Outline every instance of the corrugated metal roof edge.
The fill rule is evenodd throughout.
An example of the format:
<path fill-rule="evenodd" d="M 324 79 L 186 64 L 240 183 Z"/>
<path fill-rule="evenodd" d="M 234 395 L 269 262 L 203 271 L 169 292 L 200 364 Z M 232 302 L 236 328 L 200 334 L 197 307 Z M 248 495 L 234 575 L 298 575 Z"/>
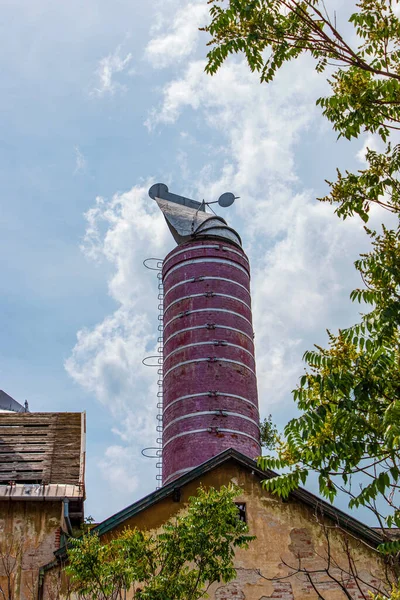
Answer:
<path fill-rule="evenodd" d="M 181 487 L 204 474 L 230 460 L 234 460 L 242 466 L 252 471 L 261 479 L 270 479 L 278 474 L 271 470 L 264 471 L 259 468 L 256 462 L 234 449 L 230 448 L 224 451 L 168 484 L 153 492 L 124 509 L 109 517 L 92 529 L 93 532 L 103 535 L 111 531 L 125 521 L 173 493 L 174 489 Z M 334 520 L 343 528 L 375 547 L 383 541 L 382 536 L 371 528 L 303 488 L 299 489 L 291 493 L 291 498 L 299 501 L 318 510 L 324 515 Z M 54 553 L 57 558 L 62 559 L 67 554 L 65 545 Z M 51 562 L 43 568 L 52 568 L 55 562 Z"/>

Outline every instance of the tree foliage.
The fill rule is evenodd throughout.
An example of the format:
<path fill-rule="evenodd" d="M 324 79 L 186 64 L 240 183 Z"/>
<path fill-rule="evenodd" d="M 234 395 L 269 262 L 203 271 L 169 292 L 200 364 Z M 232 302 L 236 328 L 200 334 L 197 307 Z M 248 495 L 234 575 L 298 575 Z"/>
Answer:
<path fill-rule="evenodd" d="M 362 0 L 350 3 L 354 10 L 344 35 L 336 22 L 341 15 L 329 14 L 329 2 L 316 0 L 210 0 L 211 24 L 205 28 L 211 35 L 206 71 L 214 74 L 230 54 L 243 53 L 251 70 L 260 73 L 261 82 L 270 83 L 284 64 L 306 53 L 314 58 L 317 73 L 327 72 L 331 95 L 315 100 L 339 137 L 350 140 L 365 132 L 376 135 L 387 146 L 384 152 L 367 149 L 366 168 L 355 173 L 338 171 L 336 181 L 328 182 L 329 192 L 321 201 L 332 203 L 339 218 L 359 217 L 367 225 L 372 206 L 391 213 L 389 224 L 378 232 L 364 226 L 371 243 L 371 251 L 361 255 L 355 264 L 362 280 L 362 286 L 351 293 L 351 301 L 362 303 L 364 311 L 358 324 L 334 334 L 329 332 L 328 348 L 318 347 L 304 355 L 307 368 L 293 397 L 303 414 L 288 423 L 276 448 L 276 455 L 259 459 L 263 468 L 282 469 L 282 474 L 264 483 L 267 489 L 284 497 L 306 480 L 311 471 L 318 474 L 320 493 L 332 502 L 340 489 L 348 493 L 350 507 L 365 506 L 371 509 L 386 535 L 386 527 L 400 526 L 400 347 L 399 333 L 400 317 L 399 166 L 400 146 L 394 142 L 400 122 L 400 24 L 393 0 Z M 399 556 L 400 544 L 388 538 L 381 550 L 395 558 Z"/>
<path fill-rule="evenodd" d="M 328 81 L 333 92 L 331 96 L 317 100 L 336 131 L 347 138 L 357 137 L 363 129 L 378 133 L 386 140 L 392 128 L 398 128 L 400 112 L 400 23 L 394 11 L 392 0 L 360 0 L 357 4 L 358 10 L 351 15 L 350 20 L 358 37 L 358 46 L 354 47 L 344 39 L 336 24 L 336 18 L 331 18 L 322 0 L 218 0 L 210 0 L 211 24 L 205 28 L 211 35 L 210 49 L 206 71 L 211 74 L 215 73 L 229 54 L 244 53 L 251 70 L 260 72 L 261 81 L 270 82 L 284 63 L 297 58 L 304 53 L 310 54 L 316 61 L 316 70 L 321 73 L 332 64 L 337 67 Z"/>
<path fill-rule="evenodd" d="M 275 425 L 272 420 L 272 416 L 271 414 L 260 422 L 260 439 L 262 448 L 269 450 L 273 450 L 275 446 L 278 435 L 278 431 Z"/>
<path fill-rule="evenodd" d="M 400 526 L 398 495 L 400 476 L 400 375 L 399 369 L 400 351 L 398 325 L 400 321 L 400 241 L 395 232 L 384 228 L 382 236 L 371 233 L 375 238 L 372 251 L 361 257 L 356 265 L 368 287 L 352 291 L 352 298 L 373 305 L 372 311 L 364 315 L 360 323 L 335 335 L 329 334 L 329 347 L 306 352 L 304 357 L 310 369 L 301 379 L 299 387 L 294 391 L 294 398 L 303 413 L 300 417 L 289 422 L 285 430 L 285 436 L 278 448 L 278 458 L 265 459 L 262 464 L 271 468 L 290 467 L 290 472 L 264 483 L 267 488 L 285 497 L 301 482 L 305 482 L 309 471 L 318 471 L 320 490 L 325 497 L 333 501 L 339 489 L 345 487 L 351 496 L 349 506 L 356 507 L 361 505 L 369 507 L 384 525 L 384 517 L 376 502 L 378 498 L 385 500 L 391 510 L 386 524 Z M 361 489 L 352 485 L 352 475 L 363 474 L 365 478 Z"/>
<path fill-rule="evenodd" d="M 231 485 L 220 490 L 199 488 L 197 496 L 189 498 L 188 511 L 167 522 L 160 533 L 143 532 L 137 529 L 127 529 L 119 536 L 106 542 L 96 534 L 96 530 L 90 531 L 81 537 L 72 541 L 68 553 L 68 564 L 66 568 L 73 590 L 83 600 L 116 600 L 124 597 L 126 590 L 132 589 L 136 600 L 196 600 L 203 597 L 210 585 L 217 581 L 230 581 L 236 574 L 233 564 L 235 548 L 246 548 L 253 537 L 248 535 L 248 526 L 238 518 L 238 509 L 233 500 L 242 492 L 238 487 Z"/>

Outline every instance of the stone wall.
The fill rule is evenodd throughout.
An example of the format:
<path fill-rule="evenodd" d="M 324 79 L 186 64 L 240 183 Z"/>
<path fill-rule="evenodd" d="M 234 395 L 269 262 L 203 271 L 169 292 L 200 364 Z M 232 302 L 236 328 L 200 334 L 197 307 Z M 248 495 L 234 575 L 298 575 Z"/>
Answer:
<path fill-rule="evenodd" d="M 248 550 L 239 550 L 236 555 L 237 579 L 227 584 L 213 584 L 209 591 L 210 600 L 312 600 L 318 597 L 314 585 L 325 600 L 362 600 L 368 589 L 381 586 L 380 579 L 384 580 L 382 565 L 376 552 L 364 542 L 352 536 L 344 537 L 335 522 L 325 519 L 320 512 L 316 515 L 313 509 L 297 500 L 283 502 L 263 489 L 256 474 L 232 462 L 215 469 L 181 489 L 181 501 L 176 503 L 171 496 L 161 500 L 127 520 L 107 535 L 115 536 L 127 526 L 150 530 L 159 529 L 166 520 L 181 510 L 190 496 L 195 494 L 199 485 L 218 487 L 233 481 L 243 489 L 243 494 L 237 501 L 246 503 L 246 510 L 250 533 L 256 535 L 257 539 L 251 543 Z M 360 578 L 358 582 L 349 575 L 348 551 Z M 310 580 L 305 573 L 297 572 L 299 567 L 315 573 Z M 329 539 L 331 567 L 326 573 Z M 43 600 L 53 600 L 46 593 Z"/>
<path fill-rule="evenodd" d="M 271 599 L 290 600 L 304 600 L 318 597 L 317 592 L 328 600 L 345 599 L 362 600 L 368 596 L 368 591 L 386 584 L 380 557 L 368 544 L 347 534 L 340 529 L 337 523 L 325 518 L 323 514 L 297 501 L 283 502 L 263 490 L 256 476 L 244 470 L 232 478 L 244 491 L 243 497 L 237 500 L 245 502 L 250 533 L 258 536 L 247 551 L 239 550 L 236 555 L 237 579 L 225 585 L 214 585 L 209 596 L 217 600 L 267 600 Z"/>
<path fill-rule="evenodd" d="M 12 585 L 13 600 L 37 600 L 37 584 L 39 568 L 54 559 L 54 551 L 60 546 L 60 526 L 62 515 L 62 503 L 49 501 L 0 501 L 0 586 L 6 590 L 10 581 Z M 5 591 L 5 600 L 10 600 L 10 591 Z M 0 597 L 4 597 L 1 593 Z"/>

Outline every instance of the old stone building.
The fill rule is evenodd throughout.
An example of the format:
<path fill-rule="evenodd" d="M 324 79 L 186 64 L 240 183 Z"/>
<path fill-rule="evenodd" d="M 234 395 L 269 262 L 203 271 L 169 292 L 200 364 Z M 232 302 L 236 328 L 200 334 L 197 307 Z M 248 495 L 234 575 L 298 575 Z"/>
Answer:
<path fill-rule="evenodd" d="M 274 474 L 259 471 L 254 458 L 261 453 L 250 291 L 250 267 L 238 234 L 228 226 L 224 219 L 205 211 L 205 204 L 171 194 L 165 185 L 157 184 L 150 189 L 150 196 L 157 202 L 178 245 L 164 260 L 159 274 L 163 314 L 160 343 L 163 348 L 160 390 L 158 394 L 160 445 L 150 450 L 162 465 L 162 487 L 99 524 L 94 530 L 105 539 L 115 536 L 126 527 L 136 527 L 146 530 L 159 530 L 166 521 L 185 508 L 185 504 L 201 485 L 218 487 L 233 481 L 244 491 L 237 501 L 251 531 L 256 537 L 248 550 L 239 550 L 236 555 L 237 580 L 225 585 L 213 585 L 209 595 L 216 600 L 266 600 L 272 598 L 287 600 L 317 598 L 360 600 L 368 596 L 368 592 L 380 589 L 384 582 L 384 569 L 376 549 L 381 540 L 379 533 L 300 488 L 285 502 L 265 491 L 261 482 Z M 66 559 L 66 548 L 60 548 L 51 562 L 43 570 L 41 598 L 51 600 L 58 585 L 59 562 Z M 220 206 L 227 206 L 235 199 L 231 193 L 220 197 Z"/>
<path fill-rule="evenodd" d="M 103 521 L 94 530 L 105 539 L 118 535 L 127 527 L 137 527 L 144 530 L 159 530 L 167 520 L 185 509 L 188 498 L 195 495 L 199 485 L 219 487 L 232 481 L 239 485 L 244 493 L 236 500 L 240 505 L 242 518 L 246 519 L 251 534 L 256 535 L 248 550 L 238 550 L 235 559 L 237 578 L 228 584 L 214 584 L 209 591 L 209 598 L 216 600 L 311 600 L 318 597 L 330 600 L 366 600 L 369 590 L 381 589 L 386 583 L 383 565 L 375 549 L 381 538 L 376 531 L 340 511 L 303 489 L 297 490 L 286 503 L 262 489 L 261 481 L 272 475 L 259 470 L 254 461 L 233 449 L 228 449 L 163 486 L 154 492 Z M 43 600 L 53 600 L 55 589 L 60 590 L 60 563 L 66 559 L 65 547 L 55 553 L 55 559 L 44 568 L 41 591 Z M 311 581 L 305 573 L 300 571 L 305 568 L 313 572 Z"/>
<path fill-rule="evenodd" d="M 2 411 L 0 417 L 0 595 L 4 600 L 35 600 L 38 596 L 40 568 L 54 558 L 54 552 L 63 546 L 65 536 L 73 534 L 74 528 L 78 528 L 83 520 L 85 449 L 85 413 L 31 413 L 2 391 L 0 398 Z"/>

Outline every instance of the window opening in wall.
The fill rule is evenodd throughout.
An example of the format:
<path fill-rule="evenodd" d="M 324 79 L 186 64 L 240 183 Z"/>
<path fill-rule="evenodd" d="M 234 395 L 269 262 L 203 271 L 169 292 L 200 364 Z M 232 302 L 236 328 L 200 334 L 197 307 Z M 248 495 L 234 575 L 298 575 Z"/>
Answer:
<path fill-rule="evenodd" d="M 246 504 L 244 503 L 235 503 L 238 509 L 238 516 L 239 520 L 244 521 L 242 522 L 247 522 L 246 513 Z"/>

